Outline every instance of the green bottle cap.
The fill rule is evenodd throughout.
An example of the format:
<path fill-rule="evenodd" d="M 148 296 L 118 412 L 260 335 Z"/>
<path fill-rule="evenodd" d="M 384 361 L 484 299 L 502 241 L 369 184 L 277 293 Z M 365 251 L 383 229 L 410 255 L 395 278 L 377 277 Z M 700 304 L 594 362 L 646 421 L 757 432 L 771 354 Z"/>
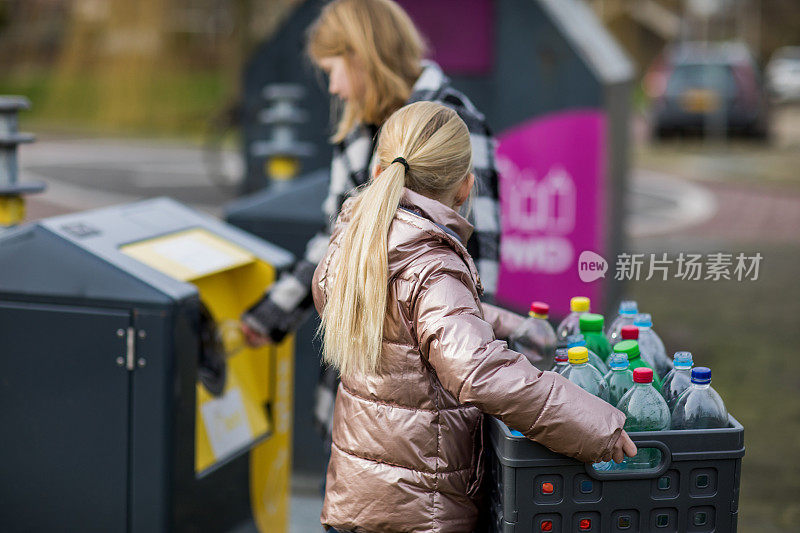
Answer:
<path fill-rule="evenodd" d="M 614 353 L 623 353 L 627 355 L 629 361 L 636 358 L 640 356 L 640 352 L 638 342 L 634 340 L 625 340 L 618 343 L 614 345 Z"/>
<path fill-rule="evenodd" d="M 602 315 L 593 313 L 585 313 L 580 316 L 579 322 L 580 332 L 602 332 L 604 327 L 604 318 Z"/>

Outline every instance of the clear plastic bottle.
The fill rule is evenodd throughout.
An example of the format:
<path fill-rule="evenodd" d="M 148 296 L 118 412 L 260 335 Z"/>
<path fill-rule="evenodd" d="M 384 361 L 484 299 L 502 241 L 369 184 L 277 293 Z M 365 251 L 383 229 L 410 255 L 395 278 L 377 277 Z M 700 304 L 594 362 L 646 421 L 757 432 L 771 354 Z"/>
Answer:
<path fill-rule="evenodd" d="M 634 340 L 624 340 L 614 345 L 614 352 L 627 355 L 630 369 L 635 372 L 635 368 L 648 368 L 652 370 L 652 368 L 647 362 L 642 359 L 639 348 L 638 342 Z M 657 374 L 653 374 L 653 385 L 657 390 L 661 390 L 662 383 Z"/>
<path fill-rule="evenodd" d="M 615 353 L 610 357 L 609 362 L 611 370 L 605 375 L 605 379 L 608 384 L 609 390 L 609 403 L 616 406 L 624 395 L 634 386 L 633 374 L 629 367 L 627 355 L 623 353 Z"/>
<path fill-rule="evenodd" d="M 670 413 L 667 405 L 660 393 L 652 386 L 653 372 L 650 368 L 638 368 L 633 371 L 634 387 L 623 396 L 617 406 L 626 416 L 624 430 L 628 432 L 653 431 L 660 431 L 670 429 Z M 649 448 L 645 447 L 640 449 L 634 457 L 626 459 L 623 464 L 625 469 L 645 469 L 652 468 L 658 465 L 661 459 L 661 451 L 656 448 Z"/>
<path fill-rule="evenodd" d="M 568 353 L 570 367 L 563 372 L 563 376 L 590 393 L 608 402 L 609 401 L 608 390 L 608 386 L 601 372 L 588 363 L 589 351 L 583 346 L 569 348 Z"/>
<path fill-rule="evenodd" d="M 566 316 L 558 326 L 556 330 L 557 340 L 560 346 L 566 346 L 568 337 L 572 335 L 580 332 L 579 325 L 579 319 L 581 314 L 589 312 L 590 308 L 590 299 L 586 297 L 577 296 L 570 299 L 570 308 L 571 312 Z"/>
<path fill-rule="evenodd" d="M 696 367 L 691 370 L 691 386 L 681 394 L 673 410 L 671 418 L 671 429 L 707 429 L 728 427 L 729 422 L 727 410 L 719 394 L 710 386 L 711 380 L 711 370 L 706 367 Z"/>
<path fill-rule="evenodd" d="M 551 368 L 554 362 L 554 357 L 556 346 L 556 334 L 548 320 L 549 305 L 542 302 L 532 302 L 530 309 L 529 316 L 515 331 L 509 338 L 509 344 L 512 349 L 524 355 L 538 368 L 542 370 L 547 370 Z"/>
<path fill-rule="evenodd" d="M 666 350 L 662 341 L 652 328 L 652 319 L 650 314 L 644 313 L 640 313 L 635 318 L 634 325 L 639 328 L 639 336 L 638 340 L 642 358 L 649 363 L 659 376 L 662 380 L 672 368 L 672 362 L 666 354 Z"/>
<path fill-rule="evenodd" d="M 609 371 L 608 367 L 602 359 L 588 347 L 585 338 L 583 334 L 578 333 L 568 337 L 567 342 L 568 348 L 579 347 L 586 347 L 588 351 L 589 364 L 595 367 L 603 375 Z"/>
<path fill-rule="evenodd" d="M 615 343 L 611 344 L 615 347 L 617 343 L 623 340 L 634 340 L 638 342 L 639 334 L 639 328 L 633 325 L 625 325 L 620 330 L 620 336 L 621 340 L 619 340 Z"/>
<path fill-rule="evenodd" d="M 691 386 L 691 370 L 693 363 L 692 353 L 683 351 L 674 353 L 673 362 L 673 368 L 664 379 L 662 385 L 662 395 L 667 402 L 669 408 L 672 410 L 677 402 L 680 395 Z"/>
<path fill-rule="evenodd" d="M 604 318 L 602 315 L 593 313 L 585 313 L 579 317 L 579 323 L 580 333 L 584 335 L 587 348 L 596 354 L 606 363 L 612 351 L 611 345 L 609 343 L 603 332 L 604 326 Z"/>
<path fill-rule="evenodd" d="M 551 369 L 551 371 L 561 374 L 569 367 L 568 352 L 567 348 L 557 348 L 555 354 L 554 359 L 555 363 Z"/>
<path fill-rule="evenodd" d="M 607 339 L 612 346 L 621 340 L 621 327 L 629 325 L 633 325 L 636 313 L 638 315 L 638 306 L 636 301 L 630 300 L 625 300 L 620 303 L 617 315 L 610 324 L 606 332 Z"/>

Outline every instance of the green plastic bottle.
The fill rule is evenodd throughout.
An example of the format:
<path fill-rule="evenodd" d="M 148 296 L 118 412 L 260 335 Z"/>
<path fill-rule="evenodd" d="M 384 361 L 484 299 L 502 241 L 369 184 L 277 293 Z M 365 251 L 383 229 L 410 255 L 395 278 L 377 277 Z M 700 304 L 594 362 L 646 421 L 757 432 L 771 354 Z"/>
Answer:
<path fill-rule="evenodd" d="M 605 362 L 596 354 L 586 346 L 586 341 L 582 333 L 577 333 L 567 338 L 567 348 L 580 347 L 587 347 L 589 362 L 590 364 L 600 371 L 601 375 L 605 375 L 609 369 Z"/>
<path fill-rule="evenodd" d="M 629 364 L 626 353 L 616 353 L 610 356 L 609 362 L 611 370 L 606 374 L 605 379 L 609 387 L 609 403 L 616 406 L 624 395 L 634 386 L 633 373 L 629 368 Z"/>
<path fill-rule="evenodd" d="M 614 346 L 614 352 L 619 353 L 626 354 L 628 359 L 630 370 L 634 372 L 636 368 L 647 368 L 653 370 L 649 364 L 640 357 L 638 342 L 633 340 L 625 340 L 618 343 Z M 654 374 L 652 384 L 659 392 L 661 391 L 662 383 L 657 374 Z"/>
<path fill-rule="evenodd" d="M 626 415 L 624 430 L 631 433 L 645 431 L 661 431 L 669 429 L 671 418 L 670 412 L 665 400 L 657 390 L 651 385 L 655 374 L 651 368 L 640 367 L 635 369 L 633 373 L 634 386 L 622 398 L 618 404 L 617 408 Z M 662 453 L 658 448 L 640 447 L 638 452 L 634 457 L 626 459 L 623 464 L 625 469 L 648 469 L 656 467 L 660 462 Z"/>
<path fill-rule="evenodd" d="M 584 335 L 587 348 L 595 353 L 606 363 L 613 350 L 604 333 L 604 316 L 594 313 L 585 313 L 580 316 L 579 323 L 580 332 Z"/>

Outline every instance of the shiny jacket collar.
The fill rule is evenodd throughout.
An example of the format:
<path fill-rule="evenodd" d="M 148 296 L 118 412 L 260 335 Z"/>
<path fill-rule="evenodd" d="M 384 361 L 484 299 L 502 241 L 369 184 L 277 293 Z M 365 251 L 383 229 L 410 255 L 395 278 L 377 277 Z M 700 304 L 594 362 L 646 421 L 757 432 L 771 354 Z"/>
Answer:
<path fill-rule="evenodd" d="M 404 187 L 398 211 L 398 216 L 403 217 L 402 213 L 406 213 L 411 217 L 421 218 L 431 224 L 431 230 L 437 234 L 453 248 L 461 257 L 467 265 L 475 283 L 478 294 L 483 294 L 483 287 L 476 267 L 466 248 L 466 244 L 473 232 L 473 225 L 456 211 L 436 200 L 427 197 Z"/>
<path fill-rule="evenodd" d="M 455 234 L 462 245 L 465 246 L 473 232 L 473 226 L 469 221 L 454 210 L 446 206 L 440 202 L 413 191 L 407 188 L 403 188 L 403 194 L 399 205 L 431 221 L 451 235 Z"/>

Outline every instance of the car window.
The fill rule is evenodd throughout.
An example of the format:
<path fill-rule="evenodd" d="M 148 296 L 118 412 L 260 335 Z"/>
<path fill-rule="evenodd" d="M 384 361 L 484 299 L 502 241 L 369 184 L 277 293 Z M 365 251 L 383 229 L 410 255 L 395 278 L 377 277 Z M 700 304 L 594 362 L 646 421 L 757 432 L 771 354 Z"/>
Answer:
<path fill-rule="evenodd" d="M 728 65 L 718 64 L 685 64 L 676 66 L 671 75 L 667 84 L 666 92 L 667 96 L 679 96 L 688 90 L 697 89 L 707 89 L 730 96 L 736 94 L 736 83 L 732 70 Z"/>

